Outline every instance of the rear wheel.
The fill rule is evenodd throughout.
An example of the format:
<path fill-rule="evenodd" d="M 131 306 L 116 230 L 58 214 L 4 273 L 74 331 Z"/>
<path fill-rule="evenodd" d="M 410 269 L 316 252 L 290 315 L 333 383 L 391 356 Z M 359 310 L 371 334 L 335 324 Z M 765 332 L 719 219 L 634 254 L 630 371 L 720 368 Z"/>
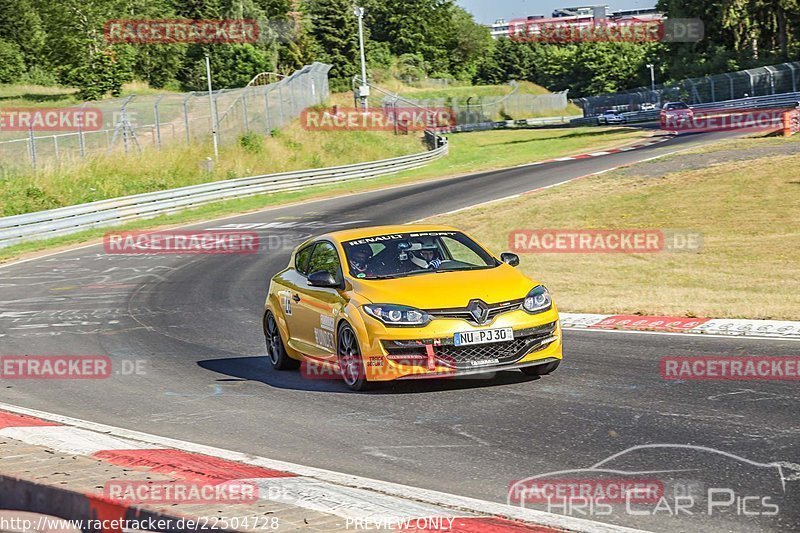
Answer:
<path fill-rule="evenodd" d="M 557 369 L 560 363 L 560 359 L 552 362 L 544 364 L 520 368 L 520 371 L 524 374 L 528 376 L 540 376 L 547 375 L 551 373 Z"/>
<path fill-rule="evenodd" d="M 361 355 L 357 337 L 352 327 L 345 323 L 338 330 L 337 353 L 341 376 L 348 387 L 355 391 L 362 391 L 367 389 L 369 384 L 366 378 L 364 365 Z"/>
<path fill-rule="evenodd" d="M 274 369 L 279 370 L 294 370 L 300 367 L 300 362 L 290 357 L 286 352 L 276 320 L 272 312 L 267 311 L 265 318 L 265 331 L 267 351 L 271 363 Z"/>

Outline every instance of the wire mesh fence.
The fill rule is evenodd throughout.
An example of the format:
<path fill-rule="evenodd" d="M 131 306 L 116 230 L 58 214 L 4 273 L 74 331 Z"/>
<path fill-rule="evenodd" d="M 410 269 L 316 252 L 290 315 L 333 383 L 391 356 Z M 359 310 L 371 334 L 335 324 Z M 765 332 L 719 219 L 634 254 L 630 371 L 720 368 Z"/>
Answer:
<path fill-rule="evenodd" d="M 586 117 L 594 116 L 606 110 L 612 109 L 623 112 L 642 110 L 642 104 L 652 104 L 658 107 L 669 101 L 682 101 L 692 105 L 755 97 L 797 92 L 800 85 L 800 61 L 710 76 L 683 80 L 675 83 L 655 85 L 655 89 L 643 87 L 617 93 L 574 99 L 574 103 L 582 108 Z"/>
<path fill-rule="evenodd" d="M 0 127 L 0 164 L 7 166 L 26 164 L 36 166 L 48 163 L 67 164 L 72 161 L 107 153 L 158 150 L 171 145 L 210 141 L 214 128 L 221 144 L 235 142 L 240 135 L 252 132 L 267 134 L 298 117 L 304 108 L 324 103 L 329 96 L 328 73 L 330 65 L 313 63 L 287 76 L 271 73 L 259 74 L 244 88 L 206 92 L 174 93 L 129 97 L 84 103 L 70 110 L 73 117 L 92 112 L 101 116 L 99 127 L 87 128 L 76 119 L 76 126 L 66 130 L 57 125 L 58 131 L 32 124 L 25 130 L 11 131 Z M 37 110 L 31 107 L 25 113 L 36 114 Z M 39 116 L 50 111 L 40 110 Z M 216 116 L 216 126 L 211 117 Z"/>
<path fill-rule="evenodd" d="M 568 105 L 567 91 L 551 94 L 536 95 L 519 93 L 519 86 L 515 82 L 511 82 L 512 90 L 508 95 L 503 96 L 459 98 L 448 97 L 440 98 L 417 99 L 402 97 L 398 95 L 386 95 L 382 101 L 382 107 L 389 108 L 410 103 L 422 108 L 438 109 L 447 108 L 451 110 L 455 118 L 455 124 L 461 125 L 474 124 L 503 120 L 523 119 L 562 114 Z"/>

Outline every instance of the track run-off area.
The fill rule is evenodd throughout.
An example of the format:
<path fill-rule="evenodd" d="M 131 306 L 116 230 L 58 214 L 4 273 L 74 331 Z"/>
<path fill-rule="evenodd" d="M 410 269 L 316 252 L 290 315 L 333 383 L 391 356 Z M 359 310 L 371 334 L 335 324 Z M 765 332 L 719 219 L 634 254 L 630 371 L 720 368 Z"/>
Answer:
<path fill-rule="evenodd" d="M 513 482 L 535 476 L 580 478 L 582 470 L 602 463 L 606 469 L 666 479 L 670 487 L 725 487 L 735 499 L 727 508 L 693 508 L 691 512 L 629 513 L 623 505 L 610 514 L 565 508 L 550 511 L 617 525 L 656 531 L 797 531 L 800 527 L 800 426 L 797 416 L 800 394 L 796 382 L 670 381 L 659 375 L 659 361 L 666 356 L 800 356 L 800 341 L 580 330 L 564 331 L 564 362 L 555 374 L 537 380 L 512 371 L 491 378 L 391 383 L 364 394 L 352 393 L 339 381 L 306 379 L 298 373 L 270 370 L 260 321 L 270 277 L 286 266 L 292 248 L 312 235 L 349 227 L 405 223 L 546 187 L 711 142 L 732 134 L 679 135 L 646 148 L 418 183 L 264 210 L 180 228 L 190 230 L 242 230 L 258 232 L 263 248 L 254 255 L 114 255 L 95 244 L 0 266 L 0 355 L 101 355 L 110 358 L 114 371 L 104 380 L 2 380 L 4 403 L 142 432 L 328 470 L 503 503 Z M 783 481 L 766 474 L 756 464 L 784 464 Z M 765 496 L 781 510 L 772 517 L 766 512 Z M 515 216 L 499 210 L 497 217 Z"/>

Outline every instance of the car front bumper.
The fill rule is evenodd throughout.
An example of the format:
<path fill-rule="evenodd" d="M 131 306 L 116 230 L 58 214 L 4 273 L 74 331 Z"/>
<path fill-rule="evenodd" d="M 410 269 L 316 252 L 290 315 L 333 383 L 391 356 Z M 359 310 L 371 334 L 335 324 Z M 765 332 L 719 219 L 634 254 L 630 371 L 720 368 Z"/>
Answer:
<path fill-rule="evenodd" d="M 481 374 L 548 363 L 562 358 L 562 335 L 557 311 L 553 309 L 533 316 L 523 310 L 512 311 L 498 316 L 488 324 L 478 326 L 461 319 L 436 318 L 423 328 L 390 328 L 371 318 L 366 322 L 367 330 L 365 337 L 360 338 L 367 379 L 371 381 L 388 381 L 402 379 L 442 378 Z M 498 328 L 511 328 L 514 332 L 514 339 L 509 341 L 465 346 L 454 346 L 454 333 Z"/>

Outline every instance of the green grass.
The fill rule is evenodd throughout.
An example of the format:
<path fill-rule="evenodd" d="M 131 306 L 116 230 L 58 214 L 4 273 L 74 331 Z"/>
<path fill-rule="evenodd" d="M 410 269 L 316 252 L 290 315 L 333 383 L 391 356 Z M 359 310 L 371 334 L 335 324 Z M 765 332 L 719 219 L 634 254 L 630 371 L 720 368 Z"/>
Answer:
<path fill-rule="evenodd" d="M 423 168 L 383 177 L 289 192 L 284 192 L 216 203 L 180 213 L 118 226 L 114 230 L 154 228 L 165 225 L 177 225 L 258 210 L 269 206 L 349 194 L 428 179 L 500 168 L 624 144 L 641 137 L 643 133 L 620 128 L 583 128 L 579 129 L 500 131 L 450 135 L 450 155 Z M 88 241 L 102 236 L 109 229 L 97 229 L 58 238 L 39 241 L 32 241 L 0 250 L 0 261 L 7 261 L 25 254 Z M 399 138 L 413 144 L 420 142 L 414 136 Z"/>
<path fill-rule="evenodd" d="M 452 85 L 444 87 L 430 88 L 420 88 L 408 86 L 396 80 L 388 80 L 378 84 L 383 88 L 397 93 L 405 97 L 416 100 L 425 99 L 452 99 L 464 106 L 469 98 L 475 99 L 474 104 L 479 98 L 483 98 L 486 103 L 499 99 L 510 94 L 513 89 L 511 85 Z M 582 115 L 581 109 L 570 102 L 564 110 L 555 112 L 528 113 L 524 116 L 514 117 L 515 118 L 534 118 L 548 116 Z M 544 95 L 552 93 L 545 88 L 527 81 L 521 81 L 519 85 L 518 94 Z"/>
<path fill-rule="evenodd" d="M 73 87 L 9 84 L 0 84 L 0 107 L 65 107 L 79 104 L 83 101 L 77 98 L 78 89 Z M 166 89 L 154 89 L 142 82 L 132 82 L 124 85 L 120 96 L 125 97 L 131 95 L 158 95 L 173 92 Z"/>
<path fill-rule="evenodd" d="M 396 81 L 381 85 L 402 95 L 419 99 L 436 98 L 455 98 L 465 100 L 470 97 L 501 97 L 510 94 L 513 89 L 511 85 L 454 85 L 432 88 L 420 88 L 408 86 Z M 538 95 L 551 93 L 545 88 L 527 81 L 519 82 L 519 93 Z"/>
<path fill-rule="evenodd" d="M 552 290 L 562 311 L 600 313 L 800 320 L 800 179 L 797 171 L 800 161 L 796 140 L 772 139 L 749 139 L 723 142 L 605 174 L 496 204 L 447 216 L 432 217 L 428 222 L 454 225 L 470 232 L 496 252 L 509 250 L 509 234 L 516 229 L 683 229 L 703 234 L 703 249 L 698 253 L 611 254 L 590 253 L 522 255 L 521 270 L 545 283 Z M 747 150 L 747 161 L 729 161 L 730 156 Z M 781 145 L 786 153 L 762 154 L 765 150 Z M 498 211 L 514 213 L 514 217 L 496 217 Z"/>
<path fill-rule="evenodd" d="M 68 106 L 80 103 L 75 96 L 77 89 L 65 87 L 53 87 L 33 85 L 5 84 L 0 84 L 0 107 L 31 107 Z"/>
<path fill-rule="evenodd" d="M 388 132 L 320 132 L 304 131 L 296 123 L 270 138 L 257 135 L 248 136 L 248 142 L 223 146 L 212 172 L 206 172 L 202 164 L 212 154 L 208 143 L 189 146 L 174 146 L 161 152 L 151 149 L 144 155 L 116 153 L 75 161 L 73 165 L 42 167 L 35 170 L 25 167 L 5 168 L 0 178 L 0 214 L 6 216 L 90 202 L 105 199 L 245 176 L 342 165 L 375 160 L 421 152 L 425 149 L 419 139 L 411 136 L 396 136 Z"/>
<path fill-rule="evenodd" d="M 537 161 L 577 154 L 589 151 L 595 151 L 630 143 L 647 136 L 642 130 L 630 128 L 608 128 L 585 127 L 579 128 L 544 129 L 530 130 L 503 130 L 488 132 L 460 133 L 448 136 L 450 144 L 450 156 L 421 169 L 412 171 L 422 176 L 455 175 L 471 172 L 500 169 Z"/>

